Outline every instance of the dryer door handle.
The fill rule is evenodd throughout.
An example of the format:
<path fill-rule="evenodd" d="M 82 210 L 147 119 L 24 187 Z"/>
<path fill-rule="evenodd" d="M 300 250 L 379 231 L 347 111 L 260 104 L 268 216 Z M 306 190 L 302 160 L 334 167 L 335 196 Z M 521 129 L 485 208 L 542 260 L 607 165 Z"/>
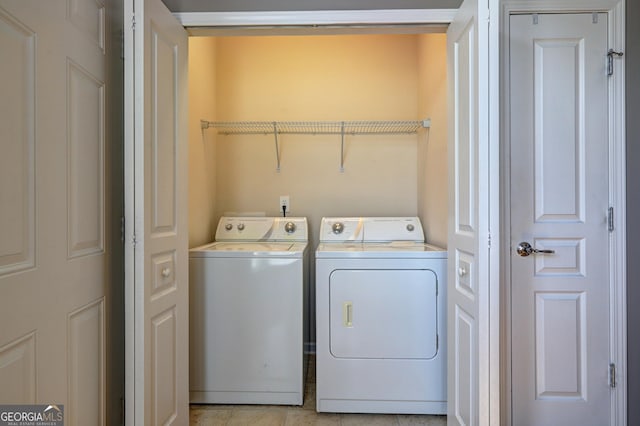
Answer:
<path fill-rule="evenodd" d="M 346 327 L 353 327 L 353 303 L 350 301 L 346 301 L 348 302 L 343 302 L 343 325 Z"/>

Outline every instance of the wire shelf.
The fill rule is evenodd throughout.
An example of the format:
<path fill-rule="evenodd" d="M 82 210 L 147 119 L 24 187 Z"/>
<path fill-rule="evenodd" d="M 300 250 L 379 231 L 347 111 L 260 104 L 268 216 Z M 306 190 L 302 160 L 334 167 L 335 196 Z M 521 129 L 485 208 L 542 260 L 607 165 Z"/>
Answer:
<path fill-rule="evenodd" d="M 411 121 L 281 121 L 277 122 L 261 121 L 239 121 L 235 122 L 225 121 L 208 121 L 202 120 L 202 129 L 216 128 L 219 134 L 228 135 L 251 134 L 268 134 L 272 133 L 285 134 L 337 134 L 360 135 L 389 134 L 410 134 L 415 133 L 421 128 L 429 127 L 429 120 L 419 121 L 415 120 Z"/>
<path fill-rule="evenodd" d="M 344 172 L 344 135 L 380 135 L 415 134 L 421 128 L 430 128 L 430 119 L 419 121 L 415 120 L 405 121 L 272 121 L 211 121 L 201 120 L 201 126 L 203 130 L 211 128 L 215 128 L 219 134 L 226 135 L 273 134 L 275 143 L 277 166 L 277 171 L 280 172 L 280 158 L 279 135 L 286 134 L 341 135 L 341 146 L 340 171 Z"/>

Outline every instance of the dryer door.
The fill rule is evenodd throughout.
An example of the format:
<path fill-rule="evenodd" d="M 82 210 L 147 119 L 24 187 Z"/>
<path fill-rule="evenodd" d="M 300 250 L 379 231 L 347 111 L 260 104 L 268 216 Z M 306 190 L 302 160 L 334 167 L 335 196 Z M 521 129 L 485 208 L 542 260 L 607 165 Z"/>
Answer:
<path fill-rule="evenodd" d="M 430 359 L 437 355 L 437 276 L 432 270 L 368 270 L 334 270 L 330 276 L 330 351 L 333 356 L 339 358 L 398 359 Z"/>

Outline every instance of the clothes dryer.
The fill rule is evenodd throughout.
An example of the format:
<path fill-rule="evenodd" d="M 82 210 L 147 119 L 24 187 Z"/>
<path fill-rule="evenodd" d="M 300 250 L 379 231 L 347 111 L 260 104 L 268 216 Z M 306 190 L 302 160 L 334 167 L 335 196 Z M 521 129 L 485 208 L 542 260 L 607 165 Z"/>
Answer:
<path fill-rule="evenodd" d="M 323 218 L 316 256 L 316 372 L 317 412 L 446 414 L 446 270 L 447 254 L 445 250 L 424 243 L 424 236 L 419 217 L 350 217 L 346 218 Z"/>
<path fill-rule="evenodd" d="M 302 405 L 305 371 L 303 348 L 307 327 L 308 252 L 307 248 L 308 230 L 306 218 L 254 217 L 222 217 L 218 224 L 215 242 L 190 250 L 190 399 L 192 403 L 249 404 L 275 404 Z"/>

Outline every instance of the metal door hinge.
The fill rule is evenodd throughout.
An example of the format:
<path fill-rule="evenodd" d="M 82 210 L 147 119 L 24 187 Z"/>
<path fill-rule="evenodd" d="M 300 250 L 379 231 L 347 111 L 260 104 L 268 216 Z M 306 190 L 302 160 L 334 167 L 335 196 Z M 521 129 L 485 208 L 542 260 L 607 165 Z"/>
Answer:
<path fill-rule="evenodd" d="M 131 15 L 131 29 L 134 30 L 135 30 L 136 21 L 135 14 L 135 13 Z"/>
<path fill-rule="evenodd" d="M 592 13 L 592 22 L 593 24 L 597 24 L 598 22 L 598 14 L 599 13 L 596 12 Z"/>
<path fill-rule="evenodd" d="M 123 215 L 121 218 L 121 242 L 124 243 L 125 239 L 125 218 Z"/>
<path fill-rule="evenodd" d="M 617 384 L 616 381 L 616 367 L 615 363 L 610 363 L 609 366 L 609 384 L 611 388 L 615 388 Z"/>
<path fill-rule="evenodd" d="M 135 232 L 132 236 L 132 246 L 135 248 L 137 244 L 137 238 Z"/>
<path fill-rule="evenodd" d="M 607 75 L 612 77 L 613 73 L 613 60 L 614 56 L 618 58 L 622 57 L 625 53 L 618 51 L 613 50 L 615 49 L 609 49 L 607 53 Z"/>
<path fill-rule="evenodd" d="M 607 217 L 608 228 L 609 232 L 613 232 L 615 228 L 614 223 L 614 209 L 613 207 L 609 207 L 608 210 L 608 219 Z"/>
<path fill-rule="evenodd" d="M 532 19 L 533 25 L 538 25 L 539 21 L 539 17 L 537 13 L 535 13 L 532 15 Z"/>

